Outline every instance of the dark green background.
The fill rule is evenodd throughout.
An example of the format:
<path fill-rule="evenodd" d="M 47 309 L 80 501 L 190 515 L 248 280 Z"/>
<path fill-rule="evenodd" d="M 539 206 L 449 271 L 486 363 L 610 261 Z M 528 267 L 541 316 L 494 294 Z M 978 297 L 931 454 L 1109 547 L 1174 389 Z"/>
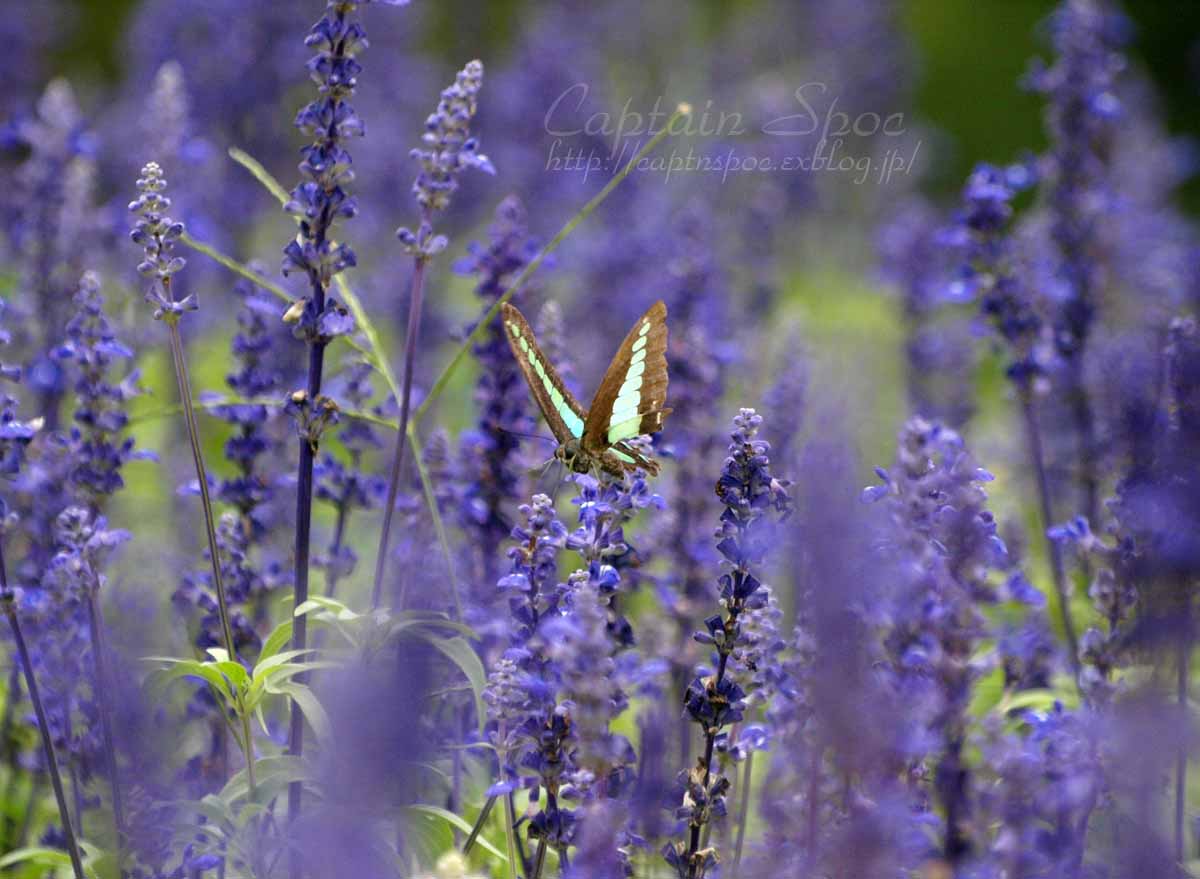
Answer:
<path fill-rule="evenodd" d="M 1048 54 L 1039 26 L 1055 4 L 1049 0 L 909 0 L 901 4 L 903 22 L 917 50 L 918 74 L 915 111 L 919 117 L 936 120 L 958 147 L 932 178 L 930 186 L 952 192 L 975 161 L 983 159 L 1003 161 L 1044 143 L 1040 98 L 1022 92 L 1017 82 L 1032 56 Z M 1200 138 L 1200 3 L 1195 0 L 1143 0 L 1125 7 L 1136 29 L 1132 61 L 1150 74 L 1159 89 L 1171 133 Z M 425 37 L 430 50 L 456 60 L 465 50 L 502 55 L 525 13 L 538 5 L 531 0 L 413 0 L 434 6 Z M 126 18 L 138 0 L 75 0 L 74 24 L 56 65 L 71 76 L 113 79 L 121 74 L 121 36 Z M 718 39 L 725 19 L 754 4 L 755 0 L 694 0 L 695 15 L 703 17 L 714 40 Z M 1186 207 L 1200 212 L 1200 185 L 1194 182 L 1183 191 Z M 320 0 L 313 0 L 314 16 L 319 13 Z"/>

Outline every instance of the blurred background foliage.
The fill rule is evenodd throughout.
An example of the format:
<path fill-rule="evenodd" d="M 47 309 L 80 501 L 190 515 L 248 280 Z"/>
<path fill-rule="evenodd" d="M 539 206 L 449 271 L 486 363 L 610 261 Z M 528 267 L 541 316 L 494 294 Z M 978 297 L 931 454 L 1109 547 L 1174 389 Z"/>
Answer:
<path fill-rule="evenodd" d="M 1040 149 L 1045 143 L 1041 98 L 1015 87 L 1031 58 L 1046 50 L 1038 28 L 1056 4 L 1050 0 L 904 0 L 902 20 L 918 56 L 914 109 L 919 118 L 935 120 L 954 147 L 926 182 L 931 192 L 952 195 L 975 162 L 1015 157 L 1020 151 Z M 1200 4 L 1186 0 L 1139 0 L 1123 9 L 1137 29 L 1130 55 L 1154 81 L 1168 127 L 1175 134 L 1200 138 L 1200 114 L 1195 110 L 1200 93 Z M 440 0 L 424 18 L 421 42 L 428 53 L 452 65 L 467 57 L 502 58 L 511 50 L 515 31 L 534 8 L 555 4 L 537 0 Z M 76 81 L 117 82 L 124 72 L 123 34 L 139 0 L 75 0 L 59 41 L 51 50 L 53 67 Z M 762 4 L 762 0 L 697 0 L 693 5 L 714 51 L 718 51 L 723 28 L 746 10 Z M 1192 179 L 1180 194 L 1189 212 L 1200 213 L 1200 183 Z"/>

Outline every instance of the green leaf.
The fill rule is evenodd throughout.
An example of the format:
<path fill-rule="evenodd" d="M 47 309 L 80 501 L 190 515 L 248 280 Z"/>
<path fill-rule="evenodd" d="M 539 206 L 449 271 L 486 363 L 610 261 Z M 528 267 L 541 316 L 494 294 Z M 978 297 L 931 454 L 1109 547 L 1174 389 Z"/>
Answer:
<path fill-rule="evenodd" d="M 466 834 L 470 833 L 472 829 L 471 824 L 456 814 L 440 807 L 430 805 L 417 804 L 406 807 L 408 811 L 439 819 Z M 481 835 L 477 838 L 476 845 L 486 851 L 507 866 L 509 862 L 504 853 Z"/>
<path fill-rule="evenodd" d="M 148 677 L 146 685 L 150 692 L 161 693 L 169 683 L 184 677 L 198 678 L 212 686 L 227 703 L 232 703 L 233 699 L 228 680 L 214 665 L 196 660 L 178 659 L 167 657 L 151 657 L 146 661 L 161 661 L 169 664 L 168 668 L 154 670 Z"/>
<path fill-rule="evenodd" d="M 268 785 L 285 785 L 298 781 L 305 781 L 309 778 L 307 769 L 302 759 L 291 755 L 278 755 L 271 757 L 265 757 L 255 761 L 256 776 L 260 795 Z M 244 768 L 233 775 L 222 790 L 212 799 L 221 804 L 223 812 L 228 815 L 228 821 L 232 822 L 237 814 L 232 805 L 248 796 L 248 779 Z"/>
<path fill-rule="evenodd" d="M 282 185 L 272 176 L 260 162 L 244 151 L 236 147 L 230 147 L 227 154 L 236 162 L 243 167 L 271 193 L 282 205 L 286 205 L 291 198 Z"/>
<path fill-rule="evenodd" d="M 291 642 L 293 636 L 294 624 L 292 620 L 285 620 L 273 629 L 263 643 L 258 660 L 258 666 L 281 650 L 283 646 Z"/>
<path fill-rule="evenodd" d="M 281 694 L 289 696 L 298 706 L 319 740 L 323 743 L 330 743 L 332 736 L 332 729 L 328 716 L 310 688 L 305 685 L 293 682 L 289 682 L 275 688 Z"/>
<path fill-rule="evenodd" d="M 294 616 L 300 616 L 322 610 L 332 613 L 335 619 L 342 621 L 349 621 L 359 619 L 362 615 L 352 610 L 343 603 L 334 599 L 321 596 L 314 596 L 297 606 L 294 612 Z"/>
<path fill-rule="evenodd" d="M 26 847 L 12 851 L 0 858 L 0 870 L 23 863 L 54 868 L 71 866 L 70 857 L 67 852 L 57 849 L 45 847 Z"/>
<path fill-rule="evenodd" d="M 483 692 L 486 685 L 486 672 L 478 655 L 467 641 L 460 637 L 444 638 L 431 635 L 418 630 L 415 634 L 432 645 L 462 671 L 470 685 L 474 697 L 478 729 L 482 733 L 486 717 L 486 709 L 483 700 Z"/>
<path fill-rule="evenodd" d="M 999 708 L 1005 713 L 1023 709 L 1031 709 L 1037 711 L 1052 710 L 1056 702 L 1060 701 L 1060 696 L 1052 690 L 1046 689 L 1029 689 L 1010 694 L 1000 702 Z"/>
<path fill-rule="evenodd" d="M 255 666 L 253 673 L 256 678 L 268 674 L 279 667 L 290 663 L 298 657 L 315 653 L 315 649 L 309 648 L 302 650 L 291 650 L 277 653 L 262 660 Z"/>
<path fill-rule="evenodd" d="M 1000 703 L 1004 695 L 1004 680 L 1003 669 L 998 666 L 976 681 L 969 709 L 970 716 L 982 717 L 997 707 Z"/>
<path fill-rule="evenodd" d="M 474 629 L 465 624 L 446 619 L 414 618 L 416 619 L 399 619 L 390 627 L 389 636 L 397 636 L 408 633 L 413 629 L 423 629 L 432 634 L 440 632 L 446 632 L 461 635 L 473 641 L 479 640 L 479 635 Z"/>
<path fill-rule="evenodd" d="M 216 668 L 240 691 L 244 691 L 248 686 L 250 682 L 250 675 L 245 668 L 240 662 L 232 661 L 220 661 L 216 663 Z"/>

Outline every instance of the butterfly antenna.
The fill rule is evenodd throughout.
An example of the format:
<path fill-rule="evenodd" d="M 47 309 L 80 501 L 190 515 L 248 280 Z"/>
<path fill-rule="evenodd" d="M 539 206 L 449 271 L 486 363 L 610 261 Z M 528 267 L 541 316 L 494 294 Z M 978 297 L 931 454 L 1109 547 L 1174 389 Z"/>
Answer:
<path fill-rule="evenodd" d="M 500 432 L 518 437 L 538 440 L 551 443 L 557 445 L 557 440 L 552 437 L 539 434 L 525 433 L 501 427 L 495 428 Z"/>
<path fill-rule="evenodd" d="M 565 465 L 556 459 L 550 463 L 556 463 L 560 466 L 554 469 L 555 475 L 555 480 L 553 490 L 551 494 L 552 507 L 556 507 L 558 495 L 561 488 L 565 481 Z"/>

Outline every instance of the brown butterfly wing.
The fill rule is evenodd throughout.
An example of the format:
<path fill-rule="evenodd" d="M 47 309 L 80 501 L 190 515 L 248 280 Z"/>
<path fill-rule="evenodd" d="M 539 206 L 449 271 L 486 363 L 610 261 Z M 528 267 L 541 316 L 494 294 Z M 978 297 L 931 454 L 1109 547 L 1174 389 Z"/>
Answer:
<path fill-rule="evenodd" d="M 667 343 L 666 306 L 661 300 L 653 304 L 630 330 L 613 359 L 589 408 L 582 438 L 582 446 L 590 452 L 598 453 L 618 442 L 635 436 L 651 434 L 661 430 L 666 415 L 670 410 L 665 408 L 668 379 L 666 355 Z"/>
<path fill-rule="evenodd" d="M 538 346 L 533 332 L 528 322 L 518 309 L 507 303 L 503 303 L 500 318 L 511 349 L 546 420 L 559 443 L 564 443 L 573 438 L 577 439 L 583 434 L 585 413 L 580 404 L 562 381 L 560 376 Z"/>

